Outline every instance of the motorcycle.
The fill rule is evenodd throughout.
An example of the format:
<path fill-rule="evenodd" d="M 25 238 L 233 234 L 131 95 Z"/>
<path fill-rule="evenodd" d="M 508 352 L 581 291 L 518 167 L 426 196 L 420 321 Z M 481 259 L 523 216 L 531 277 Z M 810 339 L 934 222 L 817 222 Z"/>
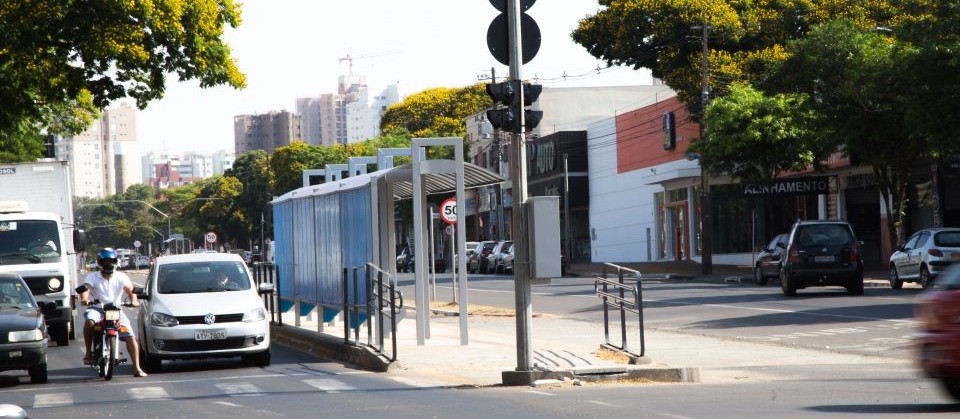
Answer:
<path fill-rule="evenodd" d="M 97 299 L 88 304 L 94 306 L 100 306 L 104 313 L 100 322 L 94 325 L 93 329 L 94 333 L 91 352 L 93 359 L 91 367 L 98 372 L 98 375 L 106 380 L 111 380 L 117 365 L 128 361 L 125 357 L 121 359 L 119 338 L 119 334 L 124 331 L 125 327 L 121 326 L 119 321 L 121 317 L 121 308 L 111 303 L 103 304 Z M 88 286 L 85 284 L 75 289 L 78 294 L 88 291 Z"/>

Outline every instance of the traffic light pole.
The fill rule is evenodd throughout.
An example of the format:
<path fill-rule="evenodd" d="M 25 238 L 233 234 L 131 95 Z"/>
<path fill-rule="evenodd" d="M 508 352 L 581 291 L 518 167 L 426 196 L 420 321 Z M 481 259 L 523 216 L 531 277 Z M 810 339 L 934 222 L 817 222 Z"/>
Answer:
<path fill-rule="evenodd" d="M 514 269 L 517 348 L 517 371 L 532 371 L 532 349 L 530 332 L 532 323 L 530 267 L 526 205 L 527 197 L 527 181 L 525 136 L 525 117 L 523 109 L 524 99 L 524 87 L 522 82 L 518 82 L 519 110 L 515 116 L 519 121 L 520 131 L 512 133 L 511 146 L 513 153 L 511 160 L 512 194 L 513 199 L 512 214 L 513 221 L 512 228 L 514 243 Z M 507 0 L 508 29 L 509 33 L 510 80 L 522 81 L 521 24 L 520 26 L 521 0 Z"/>

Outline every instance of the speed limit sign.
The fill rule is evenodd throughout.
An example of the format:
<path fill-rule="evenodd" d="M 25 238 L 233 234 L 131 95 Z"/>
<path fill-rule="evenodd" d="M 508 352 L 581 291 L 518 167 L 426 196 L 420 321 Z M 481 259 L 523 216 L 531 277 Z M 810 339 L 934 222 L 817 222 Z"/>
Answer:
<path fill-rule="evenodd" d="M 217 240 L 217 236 L 215 232 L 207 232 L 205 235 L 205 241 L 208 243 L 216 243 Z"/>
<path fill-rule="evenodd" d="M 455 198 L 452 197 L 445 200 L 440 204 L 439 211 L 439 215 L 442 221 L 448 224 L 455 224 L 457 221 L 457 204 Z"/>

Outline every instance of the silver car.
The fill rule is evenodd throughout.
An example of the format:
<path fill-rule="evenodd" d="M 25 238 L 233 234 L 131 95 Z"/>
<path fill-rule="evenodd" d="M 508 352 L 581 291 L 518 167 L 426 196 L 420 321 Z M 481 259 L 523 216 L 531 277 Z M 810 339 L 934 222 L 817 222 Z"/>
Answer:
<path fill-rule="evenodd" d="M 256 287 L 246 264 L 239 255 L 227 253 L 200 253 L 159 257 L 148 275 L 144 289 L 138 291 L 138 296 L 142 300 L 137 328 L 140 345 L 143 354 L 142 363 L 146 369 L 156 371 L 160 369 L 162 360 L 241 356 L 245 360 L 262 367 L 271 365 L 269 319 L 260 294 L 273 292 L 273 284 L 265 283 Z"/>
<path fill-rule="evenodd" d="M 917 231 L 906 240 L 904 244 L 893 253 L 889 260 L 889 281 L 892 288 L 901 289 L 904 282 L 919 282 L 923 288 L 928 288 L 936 277 L 952 264 L 960 259 L 960 228 L 931 228 Z"/>

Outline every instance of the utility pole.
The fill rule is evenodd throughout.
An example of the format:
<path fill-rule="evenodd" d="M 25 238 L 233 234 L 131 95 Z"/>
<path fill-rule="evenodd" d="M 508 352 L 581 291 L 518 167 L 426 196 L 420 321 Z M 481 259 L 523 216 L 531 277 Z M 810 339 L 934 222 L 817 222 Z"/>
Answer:
<path fill-rule="evenodd" d="M 712 274 L 712 211 L 709 176 L 701 158 L 700 162 L 701 170 L 701 242 L 702 274 Z M 705 141 L 704 134 L 706 130 L 705 113 L 709 100 L 709 60 L 708 39 L 711 26 L 704 23 L 701 28 L 693 27 L 697 29 L 702 29 L 702 57 L 701 104 L 700 133 L 701 141 Z"/>
<path fill-rule="evenodd" d="M 563 152 L 564 184 L 564 226 L 565 244 L 564 249 L 566 253 L 567 262 L 573 261 L 572 246 L 572 221 L 570 211 L 570 194 L 568 162 L 568 154 Z"/>

